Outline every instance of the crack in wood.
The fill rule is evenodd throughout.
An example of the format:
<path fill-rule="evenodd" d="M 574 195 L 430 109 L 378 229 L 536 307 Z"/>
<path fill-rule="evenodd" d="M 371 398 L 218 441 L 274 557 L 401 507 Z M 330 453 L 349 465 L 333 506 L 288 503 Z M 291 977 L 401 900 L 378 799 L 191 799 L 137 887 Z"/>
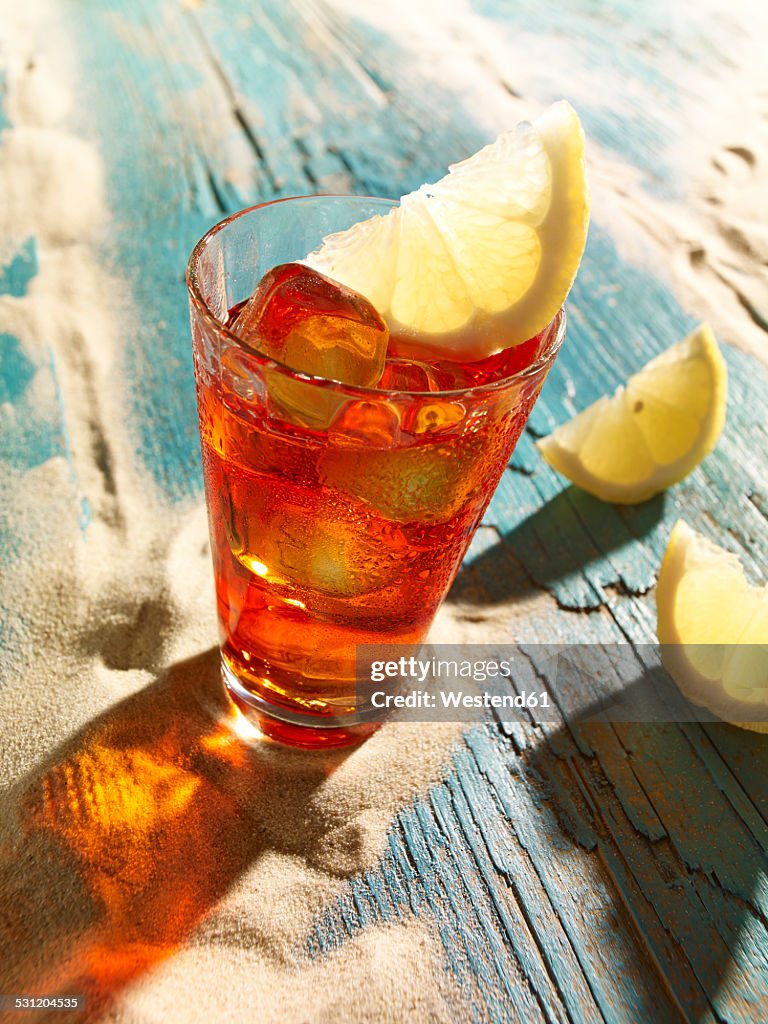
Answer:
<path fill-rule="evenodd" d="M 229 212 L 227 204 L 215 178 L 213 171 L 208 167 L 206 175 L 207 181 L 216 204 L 223 215 Z"/>
<path fill-rule="evenodd" d="M 248 120 L 238 100 L 237 91 L 227 75 L 224 65 L 213 50 L 207 35 L 198 23 L 193 11 L 187 9 L 185 13 L 191 26 L 212 69 L 222 86 L 231 106 L 231 112 L 258 161 L 272 191 L 277 193 L 281 187 L 270 165 L 265 152 L 252 125 Z"/>
<path fill-rule="evenodd" d="M 498 76 L 496 80 L 509 95 L 516 99 L 523 99 L 524 97 L 522 93 L 518 91 L 506 80 L 502 77 Z"/>
<path fill-rule="evenodd" d="M 297 135 L 292 140 L 294 145 L 302 160 L 302 169 L 309 182 L 315 187 L 318 185 L 318 180 L 310 166 L 311 154 L 303 139 Z"/>
<path fill-rule="evenodd" d="M 768 510 L 764 506 L 764 497 L 753 492 L 751 492 L 746 494 L 747 501 L 751 504 L 764 519 L 768 519 Z"/>
<path fill-rule="evenodd" d="M 264 171 L 271 189 L 276 192 L 280 189 L 280 183 L 275 176 L 270 166 L 263 148 L 255 132 L 241 108 L 234 103 L 232 109 L 233 116 L 239 125 Z M 232 90 L 233 101 L 236 96 Z"/>
<path fill-rule="evenodd" d="M 744 294 L 741 290 L 732 285 L 729 285 L 732 289 L 739 303 L 751 318 L 755 325 L 768 334 L 768 321 L 757 309 L 754 305 Z M 721 277 L 725 284 L 729 284 L 726 279 Z"/>
<path fill-rule="evenodd" d="M 313 20 L 313 28 L 336 54 L 380 108 L 391 103 L 391 87 L 377 74 L 370 69 L 354 52 L 348 44 L 349 26 L 341 24 L 332 11 L 324 5 L 305 0 L 303 7 L 305 14 L 310 14 Z"/>

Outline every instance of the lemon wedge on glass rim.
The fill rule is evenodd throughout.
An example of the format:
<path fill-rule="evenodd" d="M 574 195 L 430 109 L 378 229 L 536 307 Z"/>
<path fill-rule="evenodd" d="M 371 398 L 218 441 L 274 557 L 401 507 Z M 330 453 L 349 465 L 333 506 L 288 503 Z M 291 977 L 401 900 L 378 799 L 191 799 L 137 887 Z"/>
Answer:
<path fill-rule="evenodd" d="M 656 590 L 658 639 L 661 645 L 662 662 L 686 698 L 696 705 L 705 707 L 724 720 L 754 731 L 768 732 L 768 584 L 761 587 L 751 586 L 737 557 L 714 544 L 680 520 L 673 529 L 663 560 Z"/>
<path fill-rule="evenodd" d="M 629 504 L 646 500 L 688 475 L 715 446 L 724 425 L 727 400 L 727 367 L 709 325 L 705 323 L 644 366 L 611 396 L 604 396 L 536 443 L 542 455 L 552 467 L 582 489 L 605 501 Z"/>
<path fill-rule="evenodd" d="M 552 321 L 568 294 L 583 253 L 588 226 L 589 200 L 584 158 L 584 136 L 577 114 L 567 102 L 561 101 L 548 108 L 534 123 L 523 122 L 463 162 L 451 166 L 446 176 L 407 195 L 388 214 L 376 216 L 328 237 L 304 262 L 315 269 L 366 296 L 388 322 L 391 332 L 414 348 L 439 351 L 445 359 L 476 360 L 532 338 Z"/>

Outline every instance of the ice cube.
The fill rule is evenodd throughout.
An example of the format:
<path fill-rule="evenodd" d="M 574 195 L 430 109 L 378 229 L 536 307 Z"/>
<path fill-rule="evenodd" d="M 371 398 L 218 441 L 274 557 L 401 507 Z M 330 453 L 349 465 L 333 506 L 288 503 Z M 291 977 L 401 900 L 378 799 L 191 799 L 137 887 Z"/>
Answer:
<path fill-rule="evenodd" d="M 443 443 L 426 443 L 390 450 L 347 451 L 332 449 L 323 454 L 317 466 L 321 483 L 351 495 L 373 507 L 384 517 L 399 522 L 437 523 L 449 520 L 466 504 L 482 505 L 487 489 L 485 476 L 493 467 L 495 461 L 479 435 L 469 434 L 462 437 L 449 438 Z"/>
<path fill-rule="evenodd" d="M 233 323 L 232 330 L 247 343 L 269 357 L 299 372 L 351 385 L 375 386 L 383 373 L 389 335 L 386 323 L 366 298 L 299 262 L 276 266 L 266 274 Z M 333 390 L 305 384 L 273 371 L 267 375 L 270 394 L 290 417 L 308 426 L 327 426 L 341 403 L 340 398 Z"/>
<path fill-rule="evenodd" d="M 382 375 L 388 339 L 388 327 L 372 305 L 360 294 L 299 263 L 288 263 L 276 267 L 265 274 L 253 294 L 234 321 L 233 331 L 265 354 L 299 371 L 353 385 L 374 386 Z"/>
<path fill-rule="evenodd" d="M 382 399 L 374 402 L 349 399 L 335 418 L 329 430 L 328 439 L 336 447 L 364 449 L 388 447 L 396 445 L 400 437 L 400 418 L 398 406 Z"/>
<path fill-rule="evenodd" d="M 392 524 L 371 521 L 338 496 L 320 487 L 303 487 L 265 476 L 254 475 L 248 479 L 230 481 L 231 495 L 221 501 L 228 542 L 235 558 L 252 573 L 274 584 L 289 584 L 337 597 L 352 597 L 378 589 L 390 583 L 402 573 L 409 554 L 407 542 L 400 529 Z"/>
<path fill-rule="evenodd" d="M 465 406 L 459 401 L 438 400 L 420 405 L 413 419 L 413 433 L 435 433 L 454 429 L 461 422 L 465 415 Z"/>
<path fill-rule="evenodd" d="M 440 390 L 440 383 L 437 379 L 431 366 L 427 363 L 414 359 L 391 357 L 387 362 L 379 385 L 382 389 L 412 392 L 434 392 Z"/>

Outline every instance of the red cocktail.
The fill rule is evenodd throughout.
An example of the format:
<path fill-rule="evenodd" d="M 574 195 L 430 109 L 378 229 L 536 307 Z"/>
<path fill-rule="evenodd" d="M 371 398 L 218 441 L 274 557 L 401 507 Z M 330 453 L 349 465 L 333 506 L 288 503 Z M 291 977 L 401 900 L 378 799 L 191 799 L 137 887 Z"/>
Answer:
<path fill-rule="evenodd" d="M 263 345 L 242 332 L 243 306 L 267 272 L 272 289 L 300 272 L 273 268 L 302 258 L 326 236 L 391 207 L 389 201 L 346 197 L 309 197 L 264 204 L 226 219 L 203 238 L 192 255 L 188 275 L 203 462 L 217 594 L 224 679 L 233 700 L 268 736 L 303 746 L 334 746 L 354 741 L 373 727 L 355 701 L 355 649 L 363 643 L 413 643 L 423 639 L 450 585 L 509 458 L 564 335 L 564 313 L 531 340 L 473 363 L 409 356 L 395 336 L 388 339 L 375 385 L 340 383 L 316 372 L 302 374 L 263 352 L 279 353 L 287 331 L 279 317 L 291 316 L 290 331 L 301 320 L 302 336 L 289 336 L 304 351 L 327 321 L 352 316 L 347 303 L 310 278 L 301 316 L 287 303 L 260 316 Z M 275 327 L 278 348 L 265 336 Z"/>

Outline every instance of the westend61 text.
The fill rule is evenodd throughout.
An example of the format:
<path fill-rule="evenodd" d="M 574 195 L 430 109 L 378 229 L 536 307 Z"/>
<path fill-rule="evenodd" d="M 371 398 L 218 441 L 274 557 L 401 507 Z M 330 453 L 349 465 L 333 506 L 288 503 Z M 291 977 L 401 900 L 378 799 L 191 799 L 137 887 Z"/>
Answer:
<path fill-rule="evenodd" d="M 458 691 L 441 691 L 437 694 L 426 691 L 413 691 L 408 694 L 393 694 L 382 691 L 374 691 L 371 696 L 371 703 L 376 708 L 416 708 L 433 709 L 439 707 L 448 709 L 499 708 L 551 708 L 546 691 L 528 693 L 524 691 L 520 693 L 500 695 L 486 692 L 479 694 L 468 694 Z"/>

